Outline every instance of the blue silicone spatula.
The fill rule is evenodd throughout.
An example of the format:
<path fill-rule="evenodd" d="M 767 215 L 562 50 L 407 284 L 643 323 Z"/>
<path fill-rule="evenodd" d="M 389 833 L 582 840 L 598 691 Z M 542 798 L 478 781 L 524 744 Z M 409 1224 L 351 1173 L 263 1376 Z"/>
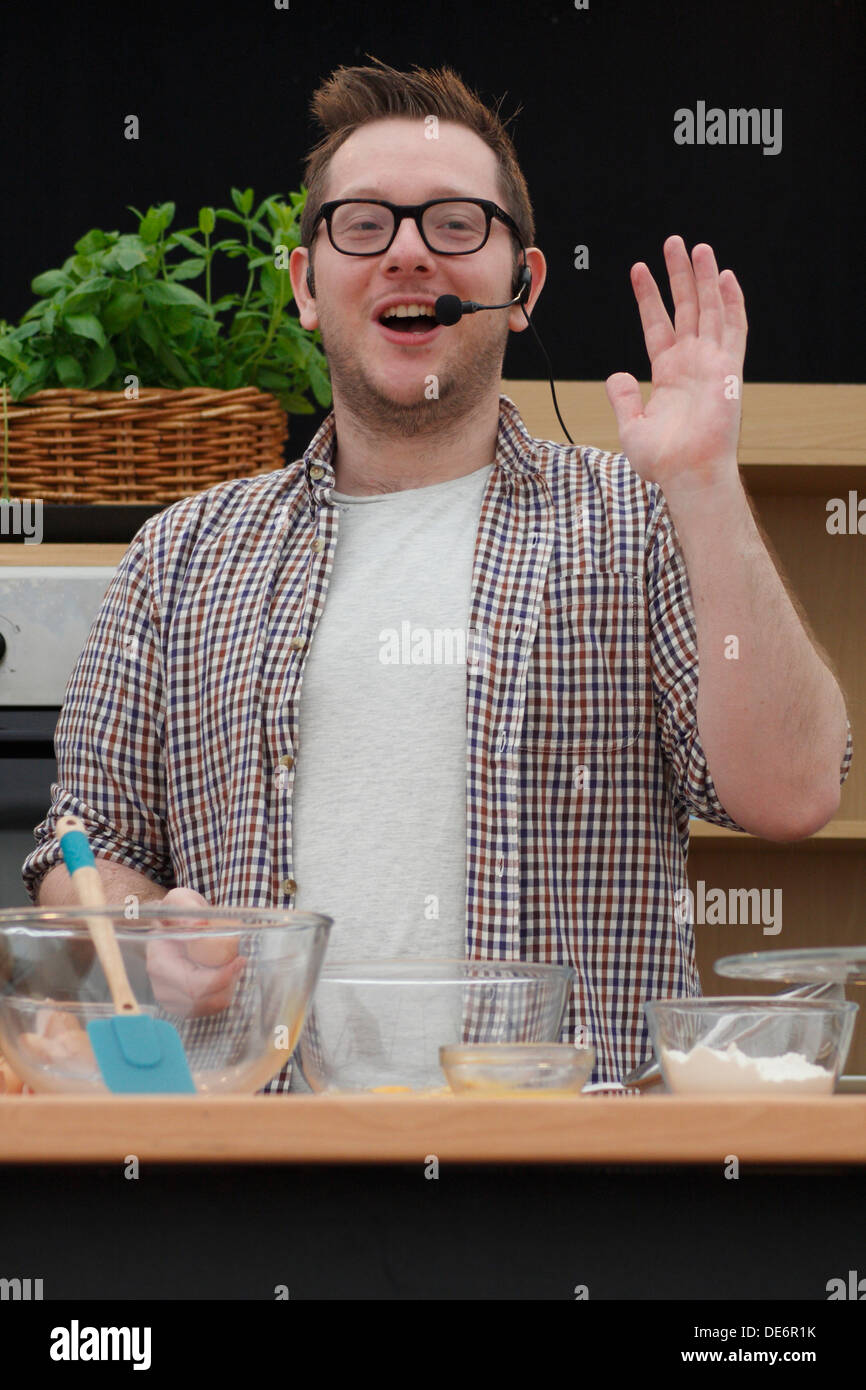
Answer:
<path fill-rule="evenodd" d="M 154 1019 L 141 1011 L 132 991 L 110 917 L 105 913 L 86 918 L 87 925 L 108 983 L 116 1013 L 112 1018 L 88 1021 L 87 1033 L 103 1078 L 110 1091 L 117 1093 L 195 1093 L 196 1089 L 179 1035 L 174 1027 L 165 1020 Z M 78 901 L 85 907 L 104 908 L 106 903 L 102 884 L 82 819 L 71 815 L 58 818 L 55 831 Z"/>

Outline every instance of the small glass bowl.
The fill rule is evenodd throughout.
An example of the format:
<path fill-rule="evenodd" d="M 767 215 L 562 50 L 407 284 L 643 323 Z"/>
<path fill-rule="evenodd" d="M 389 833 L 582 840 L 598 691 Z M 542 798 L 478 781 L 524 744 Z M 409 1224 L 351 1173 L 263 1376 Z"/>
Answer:
<path fill-rule="evenodd" d="M 478 1046 L 482 1044 L 554 1043 L 561 1035 L 562 1020 L 576 975 L 570 966 L 517 960 L 402 957 L 324 963 L 299 1042 L 298 1056 L 305 1081 L 314 1092 L 371 1092 L 385 1094 L 397 1087 L 428 1094 L 443 1087 L 439 1049 L 444 1046 Z"/>
<path fill-rule="evenodd" d="M 644 1007 L 657 1059 L 669 1091 L 686 1094 L 831 1094 L 846 1060 L 858 1007 L 856 1003 L 778 996 L 711 996 L 649 1001 Z"/>
<path fill-rule="evenodd" d="M 491 1044 L 441 1046 L 439 1051 L 440 1063 L 453 1092 L 466 1095 L 531 1096 L 571 1096 L 580 1092 L 591 1074 L 596 1058 L 595 1048 L 582 1048 L 566 1043 Z"/>

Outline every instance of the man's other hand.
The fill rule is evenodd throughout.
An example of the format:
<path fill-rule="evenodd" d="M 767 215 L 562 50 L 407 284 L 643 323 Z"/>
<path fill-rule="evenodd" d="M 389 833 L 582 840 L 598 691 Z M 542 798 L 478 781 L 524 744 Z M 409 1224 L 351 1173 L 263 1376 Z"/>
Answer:
<path fill-rule="evenodd" d="M 167 1010 L 185 1017 L 210 1015 L 224 1010 L 231 1003 L 237 981 L 246 964 L 246 957 L 238 956 L 238 937 L 218 940 L 194 940 L 187 943 L 177 940 L 151 941 L 147 945 L 146 964 L 157 1002 Z M 182 908 L 201 906 L 211 912 L 212 905 L 199 893 L 184 886 L 169 890 L 159 905 Z M 200 925 L 206 925 L 209 917 L 203 916 Z"/>

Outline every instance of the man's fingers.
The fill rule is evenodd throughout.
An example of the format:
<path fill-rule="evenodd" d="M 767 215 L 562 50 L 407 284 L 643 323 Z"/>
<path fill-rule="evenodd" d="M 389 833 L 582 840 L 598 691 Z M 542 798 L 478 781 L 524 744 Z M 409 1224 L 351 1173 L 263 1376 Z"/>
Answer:
<path fill-rule="evenodd" d="M 608 398 L 614 411 L 620 431 L 628 424 L 643 413 L 643 404 L 640 386 L 634 377 L 626 373 L 613 373 L 605 382 Z"/>
<path fill-rule="evenodd" d="M 724 348 L 739 357 L 744 355 L 748 326 L 743 292 L 733 271 L 727 269 L 722 271 L 719 280 L 719 287 L 724 309 L 724 325 L 722 333 L 722 343 Z"/>
<path fill-rule="evenodd" d="M 720 344 L 722 340 L 723 312 L 723 302 L 719 287 L 718 269 L 714 253 L 707 243 L 699 243 L 693 250 L 692 254 L 699 307 L 699 331 L 702 338 L 711 339 Z"/>
<path fill-rule="evenodd" d="M 193 999 L 206 998 L 223 989 L 240 973 L 247 958 L 236 956 L 223 966 L 212 966 L 199 963 L 190 959 L 183 944 L 177 941 L 153 942 L 148 952 L 148 970 L 153 982 L 160 980 L 170 987 L 178 988 Z"/>
<path fill-rule="evenodd" d="M 215 997 L 220 996 L 228 990 L 231 998 L 232 987 L 242 972 L 247 962 L 247 957 L 237 957 L 224 966 L 191 965 L 194 971 L 193 984 L 194 997 L 200 1001 L 212 1003 Z"/>
<path fill-rule="evenodd" d="M 230 1003 L 234 984 L 246 965 L 247 957 L 236 956 L 226 964 L 217 966 L 202 964 L 190 959 L 183 943 L 176 941 L 161 941 L 149 943 L 147 955 L 147 969 L 159 1002 L 167 1006 L 170 998 L 174 1006 L 182 1002 L 187 1012 L 203 1004 L 213 1011 Z"/>
<path fill-rule="evenodd" d="M 645 263 L 639 262 L 632 266 L 630 276 L 633 289 L 637 302 L 648 355 L 651 366 L 658 355 L 670 348 L 676 341 L 675 331 L 666 310 L 654 278 Z"/>
<path fill-rule="evenodd" d="M 199 964 L 210 966 L 224 965 L 234 959 L 238 955 L 239 941 L 237 936 L 227 938 L 200 938 L 190 941 L 186 947 L 187 953 L 190 959 Z"/>
<path fill-rule="evenodd" d="M 155 996 L 161 1007 L 185 1017 L 207 1015 L 224 1010 L 231 1004 L 236 984 L 246 965 L 248 958 L 238 955 L 239 936 L 218 938 L 193 937 L 189 941 L 165 940 L 149 942 L 147 949 L 146 962 Z M 210 914 L 216 909 L 197 891 L 186 887 L 177 887 L 170 890 L 161 901 L 168 908 L 202 907 Z M 206 927 L 211 924 L 212 916 L 202 916 L 200 925 Z M 186 925 L 193 926 L 200 924 L 192 921 Z"/>
<path fill-rule="evenodd" d="M 158 995 L 160 1006 L 166 1011 L 182 1018 L 203 1017 L 222 1012 L 231 1005 L 234 994 L 234 981 L 223 991 L 205 999 L 191 1000 L 187 994 L 167 988 Z"/>
<path fill-rule="evenodd" d="M 208 907 L 212 906 L 203 895 L 187 887 L 175 887 L 168 891 L 161 903 L 169 906 L 186 907 L 203 906 Z"/>
<path fill-rule="evenodd" d="M 699 303 L 694 270 L 682 236 L 676 235 L 668 238 L 664 244 L 664 252 L 675 309 L 675 327 L 677 335 L 697 335 L 699 318 Z"/>
<path fill-rule="evenodd" d="M 186 947 L 187 955 L 197 963 L 210 966 L 223 965 L 238 955 L 238 937 L 228 938 L 199 938 L 191 940 Z M 203 906 L 210 909 L 211 905 L 198 891 L 183 887 L 178 887 L 170 890 L 162 901 L 166 906 L 182 908 Z M 205 917 L 196 922 L 187 923 L 191 927 L 199 926 L 208 927 L 211 923 L 211 917 Z"/>

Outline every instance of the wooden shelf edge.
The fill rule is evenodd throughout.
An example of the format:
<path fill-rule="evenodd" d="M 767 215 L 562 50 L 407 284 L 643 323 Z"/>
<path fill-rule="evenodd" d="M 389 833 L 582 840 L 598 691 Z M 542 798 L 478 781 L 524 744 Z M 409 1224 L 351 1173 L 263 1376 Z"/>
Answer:
<path fill-rule="evenodd" d="M 736 845 L 755 849 L 786 850 L 806 848 L 819 849 L 866 849 L 866 820 L 856 819 L 840 819 L 831 821 L 813 835 L 801 840 L 779 842 L 718 826 L 708 822 L 696 819 L 690 821 L 690 847 L 713 848 L 729 848 Z"/>
<path fill-rule="evenodd" d="M 736 1153 L 742 1163 L 866 1165 L 866 1096 L 846 1096 L 790 1098 L 626 1096 L 594 1096 L 545 1100 L 438 1097 L 222 1097 L 191 1100 L 185 1097 L 21 1097 L 0 1099 L 0 1163 L 116 1163 L 132 1152 L 144 1161 L 199 1164 L 240 1163 L 409 1163 L 423 1165 L 433 1153 L 442 1162 L 555 1164 L 722 1164 L 727 1154 Z"/>
<path fill-rule="evenodd" d="M 791 470 L 784 482 L 796 491 L 824 489 L 835 472 L 840 485 L 853 471 L 866 469 L 866 448 L 861 423 L 866 414 L 866 385 L 859 383 L 771 383 L 746 381 L 743 393 L 743 422 L 739 452 L 740 463 L 750 487 L 775 491 L 779 485 L 768 470 Z M 621 446 L 603 381 L 558 380 L 557 390 L 561 411 L 577 443 L 618 452 Z M 547 381 L 533 379 L 503 379 L 502 391 L 516 403 L 532 436 L 565 442 L 555 414 Z M 808 486 L 797 486 L 793 480 L 801 469 Z M 644 401 L 649 397 L 650 382 L 640 381 Z"/>
<path fill-rule="evenodd" d="M 63 543 L 44 543 L 39 545 L 17 544 L 0 547 L 0 567 L 43 566 L 102 566 L 116 568 L 129 547 L 124 543 L 67 542 Z"/>

